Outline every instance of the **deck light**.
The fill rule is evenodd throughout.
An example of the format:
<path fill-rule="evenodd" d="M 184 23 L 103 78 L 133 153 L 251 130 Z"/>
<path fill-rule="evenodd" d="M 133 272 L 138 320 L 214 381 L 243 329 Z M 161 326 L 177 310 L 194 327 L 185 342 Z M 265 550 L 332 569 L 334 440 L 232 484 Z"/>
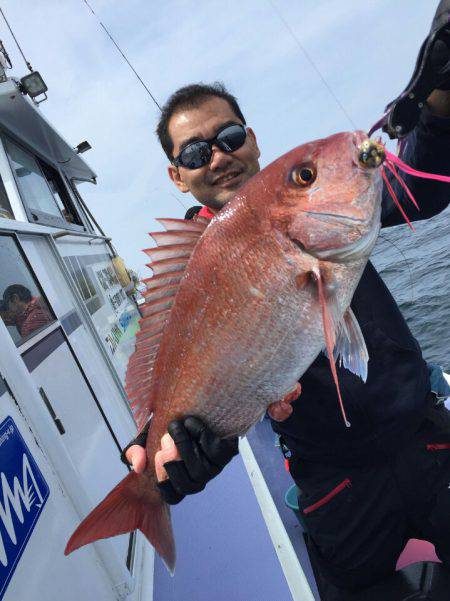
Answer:
<path fill-rule="evenodd" d="M 39 72 L 33 70 L 33 72 L 21 78 L 21 82 L 23 90 L 28 95 L 33 99 L 40 95 L 44 94 L 46 99 L 47 97 L 45 93 L 48 89 Z"/>
<path fill-rule="evenodd" d="M 75 149 L 78 155 L 79 154 L 84 153 L 92 148 L 90 144 L 86 141 L 83 141 L 77 145 Z"/>

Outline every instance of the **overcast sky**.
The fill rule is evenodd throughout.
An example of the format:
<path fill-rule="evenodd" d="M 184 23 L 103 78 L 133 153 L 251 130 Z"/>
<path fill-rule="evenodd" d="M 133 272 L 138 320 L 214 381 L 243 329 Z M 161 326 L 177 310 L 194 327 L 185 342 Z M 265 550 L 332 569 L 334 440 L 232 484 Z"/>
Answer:
<path fill-rule="evenodd" d="M 246 118 L 257 134 L 263 166 L 293 147 L 315 138 L 358 127 L 367 130 L 381 115 L 385 105 L 403 89 L 411 75 L 421 41 L 427 34 L 438 0 L 192 0 L 89 0 L 90 5 L 117 41 L 161 105 L 176 88 L 192 82 L 221 80 L 238 98 Z M 141 249 L 149 245 L 146 232 L 159 228 L 153 217 L 183 217 L 186 208 L 195 203 L 190 195 L 180 194 L 166 176 L 166 160 L 154 136 L 159 111 L 82 0 L 4 0 L 0 3 L 30 63 L 42 74 L 49 88 L 49 99 L 40 106 L 43 113 L 73 147 L 86 138 L 94 148 L 83 156 L 98 175 L 98 186 L 83 185 L 81 191 L 95 216 L 112 239 L 128 266 L 138 270 L 142 278 L 148 275 Z M 13 76 L 26 75 L 26 67 L 3 21 L 0 21 L 0 35 L 14 64 Z M 331 89 L 332 95 L 302 51 L 300 42 Z"/>

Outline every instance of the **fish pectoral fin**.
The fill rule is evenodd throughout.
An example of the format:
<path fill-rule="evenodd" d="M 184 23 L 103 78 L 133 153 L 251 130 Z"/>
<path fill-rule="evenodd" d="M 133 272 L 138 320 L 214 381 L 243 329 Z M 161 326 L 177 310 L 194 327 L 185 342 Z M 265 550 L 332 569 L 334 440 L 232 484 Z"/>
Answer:
<path fill-rule="evenodd" d="M 339 358 L 339 364 L 343 366 L 366 382 L 367 378 L 369 356 L 363 335 L 357 320 L 352 310 L 348 308 L 340 324 L 335 345 L 333 351 L 333 355 L 336 362 Z"/>
<path fill-rule="evenodd" d="M 350 427 L 350 423 L 347 418 L 340 389 L 333 352 L 336 345 L 337 335 L 339 324 L 339 308 L 336 296 L 332 293 L 326 294 L 322 272 L 319 270 L 312 271 L 317 284 L 322 315 L 323 327 L 326 348 L 331 370 L 337 393 L 341 412 L 346 427 Z"/>

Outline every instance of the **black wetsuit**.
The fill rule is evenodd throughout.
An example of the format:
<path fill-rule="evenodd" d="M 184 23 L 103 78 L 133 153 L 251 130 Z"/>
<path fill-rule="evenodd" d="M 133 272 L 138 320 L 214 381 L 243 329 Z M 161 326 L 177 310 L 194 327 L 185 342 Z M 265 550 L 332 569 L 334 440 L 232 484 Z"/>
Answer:
<path fill-rule="evenodd" d="M 272 421 L 273 429 L 281 435 L 291 452 L 290 472 L 303 492 L 300 501 L 311 538 L 313 551 L 326 576 L 341 586 L 360 587 L 392 571 L 406 540 L 411 536 L 427 538 L 435 543 L 439 556 L 450 564 L 450 493 L 447 482 L 450 478 L 450 450 L 444 447 L 450 440 L 450 420 L 444 408 L 436 408 L 430 385 L 427 367 L 418 344 L 409 329 L 394 299 L 373 266 L 369 262 L 356 290 L 351 306 L 363 332 L 370 357 L 366 384 L 344 368 L 337 369 L 346 411 L 351 427 L 346 427 L 341 416 L 328 359 L 321 353 L 301 379 L 302 395 L 293 405 L 293 414 L 283 422 Z M 404 161 L 419 170 L 450 175 L 450 119 L 438 118 L 424 111 L 420 124 L 410 133 L 403 155 Z M 412 220 L 428 219 L 445 209 L 450 200 L 450 185 L 406 176 L 406 181 L 421 208 L 420 213 L 413 207 L 400 187 L 394 183 L 397 194 Z M 385 188 L 383 196 L 382 227 L 388 227 L 405 223 Z M 428 444 L 443 443 L 439 451 L 429 451 Z M 445 496 L 444 502 L 440 497 L 441 490 Z"/>

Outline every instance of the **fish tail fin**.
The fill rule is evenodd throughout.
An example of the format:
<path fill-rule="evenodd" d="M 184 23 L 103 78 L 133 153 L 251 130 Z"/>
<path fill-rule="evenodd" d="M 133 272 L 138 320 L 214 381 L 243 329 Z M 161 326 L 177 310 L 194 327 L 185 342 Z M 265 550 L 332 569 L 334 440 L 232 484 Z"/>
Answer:
<path fill-rule="evenodd" d="M 87 544 L 97 540 L 123 534 L 138 529 L 143 533 L 165 562 L 169 570 L 173 575 L 175 564 L 175 546 L 172 529 L 169 508 L 156 491 L 154 495 L 142 493 L 138 484 L 139 477 L 134 471 L 125 477 L 81 523 L 72 535 L 66 546 L 65 555 Z"/>

